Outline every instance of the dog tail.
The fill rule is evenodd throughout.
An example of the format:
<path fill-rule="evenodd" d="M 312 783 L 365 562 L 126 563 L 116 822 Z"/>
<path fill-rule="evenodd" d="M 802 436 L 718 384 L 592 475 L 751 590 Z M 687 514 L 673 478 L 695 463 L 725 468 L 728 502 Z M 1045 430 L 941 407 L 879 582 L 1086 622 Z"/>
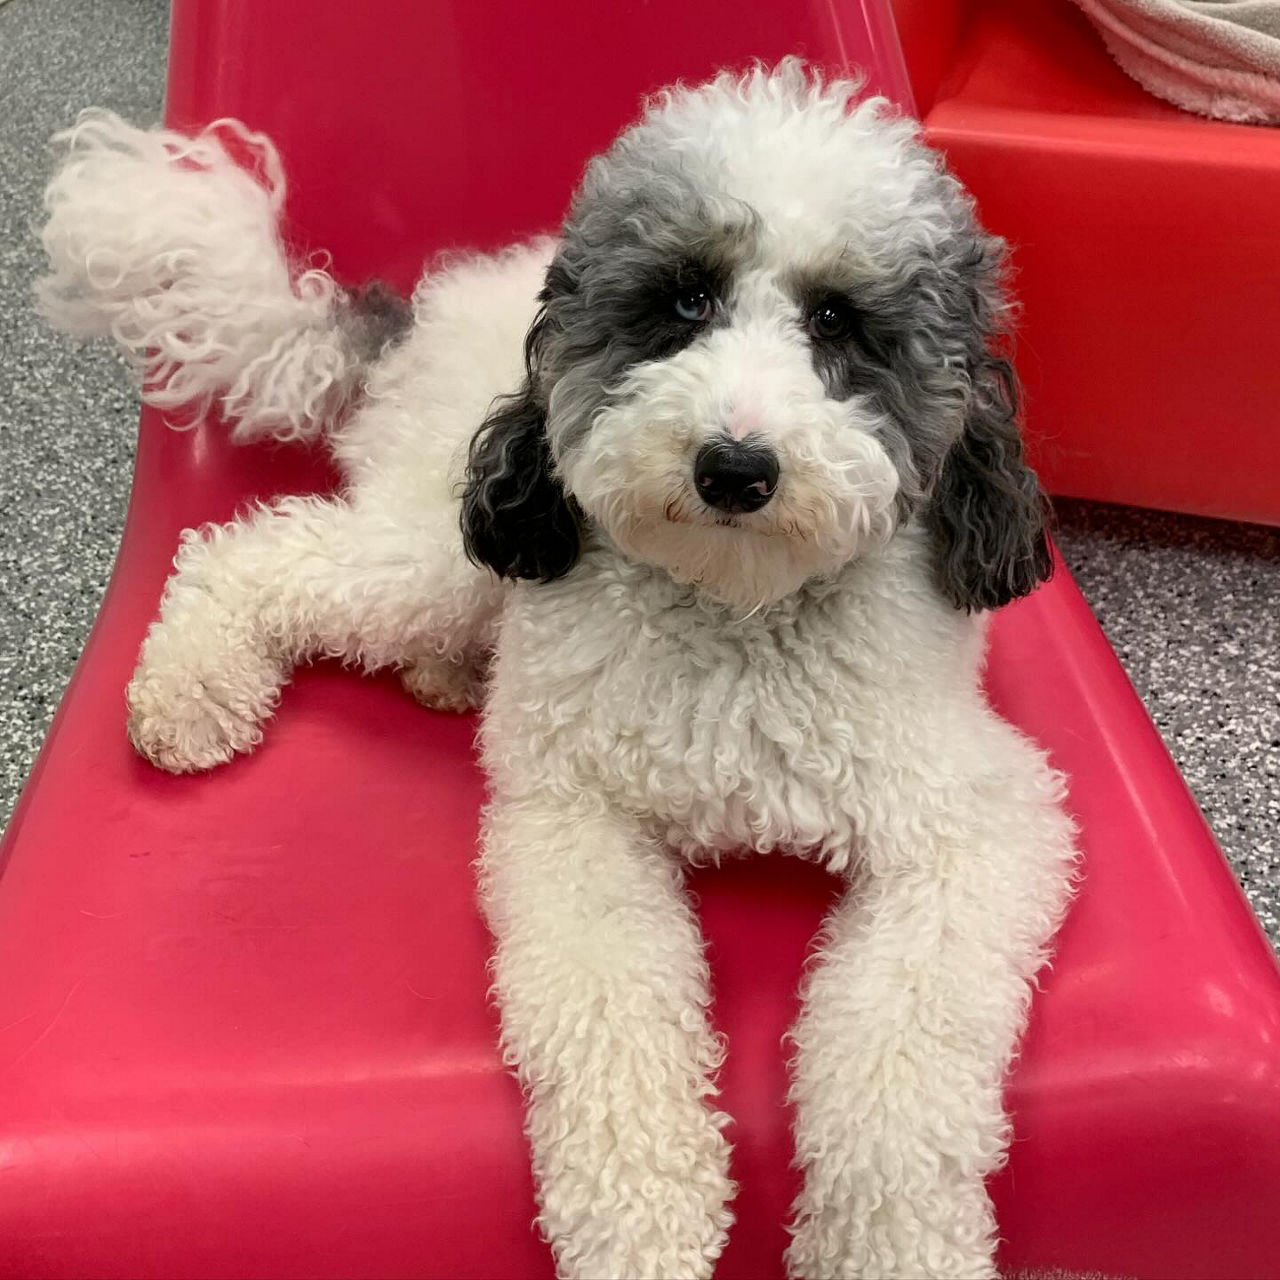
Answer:
<path fill-rule="evenodd" d="M 138 373 L 143 401 L 192 421 L 214 406 L 232 423 L 235 440 L 311 438 L 337 419 L 359 392 L 366 367 L 410 324 L 409 306 L 380 286 L 347 295 L 323 266 L 291 262 L 279 228 L 286 186 L 280 158 L 270 140 L 233 121 L 217 121 L 194 137 L 163 129 L 139 130 L 108 111 L 88 111 L 54 140 L 60 160 L 44 196 L 48 217 L 41 234 L 51 270 L 34 286 L 40 311 L 53 326 L 77 338 L 112 337 Z"/>

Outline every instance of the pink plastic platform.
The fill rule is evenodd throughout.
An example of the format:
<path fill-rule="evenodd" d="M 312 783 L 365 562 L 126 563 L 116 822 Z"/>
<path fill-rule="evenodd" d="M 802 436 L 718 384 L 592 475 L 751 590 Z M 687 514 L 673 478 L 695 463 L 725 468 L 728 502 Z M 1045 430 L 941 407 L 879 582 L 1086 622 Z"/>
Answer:
<path fill-rule="evenodd" d="M 166 777 L 134 757 L 123 735 L 123 691 L 183 526 L 229 516 L 244 499 L 332 484 L 323 460 L 289 448 L 231 449 L 216 426 L 178 435 L 144 414 L 133 500 L 120 558 L 101 615 L 4 843 L 0 899 L 0 1273 L 8 1277 L 547 1277 L 551 1257 L 535 1234 L 517 1087 L 498 1063 L 471 868 L 482 783 L 472 755 L 473 721 L 421 710 L 389 678 L 361 679 L 326 666 L 300 674 L 259 752 L 204 777 Z M 1272 955 L 1169 757 L 1065 569 L 1054 582 L 995 621 L 989 683 L 993 699 L 1071 773 L 1087 871 L 1008 1092 L 1017 1130 L 1008 1167 L 994 1187 L 1008 1268 L 1060 1266 L 1135 1278 L 1280 1276 L 1280 979 Z M 638 93 L 670 78 L 798 49 L 835 68 L 870 61 L 887 90 L 903 89 L 883 19 L 869 29 L 855 4 L 659 0 L 602 8 L 583 0 L 536 6 L 410 0 L 264 5 L 245 0 L 177 0 L 168 117 L 181 126 L 232 113 L 277 138 L 293 178 L 290 218 L 299 245 L 327 246 L 350 281 L 377 273 L 407 287 L 426 253 L 445 244 L 493 245 L 555 223 L 585 157 L 634 114 Z M 730 1037 L 724 1101 L 734 1117 L 739 1216 L 719 1276 L 777 1276 L 792 1191 L 783 1045 L 803 956 L 834 886 L 799 863 L 759 858 L 695 878 L 713 956 L 717 1021 Z"/>

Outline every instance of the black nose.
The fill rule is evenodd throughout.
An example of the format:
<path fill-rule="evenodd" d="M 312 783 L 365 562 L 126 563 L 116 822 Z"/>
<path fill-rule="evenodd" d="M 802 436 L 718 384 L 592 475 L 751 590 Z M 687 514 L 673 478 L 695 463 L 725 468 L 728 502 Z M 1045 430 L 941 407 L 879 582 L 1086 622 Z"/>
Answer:
<path fill-rule="evenodd" d="M 699 495 L 708 505 L 721 510 L 735 513 L 756 511 L 768 503 L 776 490 L 779 474 L 779 465 L 775 454 L 766 446 L 723 440 L 708 443 L 699 450 L 694 465 L 695 486 Z"/>

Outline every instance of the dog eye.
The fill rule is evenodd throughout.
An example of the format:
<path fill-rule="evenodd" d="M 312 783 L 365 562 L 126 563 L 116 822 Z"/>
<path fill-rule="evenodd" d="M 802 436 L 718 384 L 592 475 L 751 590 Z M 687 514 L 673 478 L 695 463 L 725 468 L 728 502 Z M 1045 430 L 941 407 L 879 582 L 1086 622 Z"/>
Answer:
<path fill-rule="evenodd" d="M 673 305 L 676 314 L 680 319 L 692 323 L 702 323 L 709 319 L 713 308 L 713 298 L 705 289 L 696 288 L 683 291 L 675 296 Z"/>
<path fill-rule="evenodd" d="M 811 313 L 808 322 L 808 333 L 816 339 L 829 342 L 841 340 L 849 336 L 855 327 L 856 318 L 853 308 L 844 300 L 837 298 L 824 299 Z"/>

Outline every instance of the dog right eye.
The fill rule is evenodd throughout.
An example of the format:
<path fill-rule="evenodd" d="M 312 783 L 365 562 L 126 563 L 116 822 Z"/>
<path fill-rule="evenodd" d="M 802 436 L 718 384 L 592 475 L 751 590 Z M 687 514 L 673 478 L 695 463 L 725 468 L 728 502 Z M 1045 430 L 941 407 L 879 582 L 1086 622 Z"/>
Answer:
<path fill-rule="evenodd" d="M 684 291 L 676 295 L 673 303 L 676 316 L 689 323 L 703 323 L 710 318 L 713 307 L 713 299 L 708 291 L 698 288 Z"/>

